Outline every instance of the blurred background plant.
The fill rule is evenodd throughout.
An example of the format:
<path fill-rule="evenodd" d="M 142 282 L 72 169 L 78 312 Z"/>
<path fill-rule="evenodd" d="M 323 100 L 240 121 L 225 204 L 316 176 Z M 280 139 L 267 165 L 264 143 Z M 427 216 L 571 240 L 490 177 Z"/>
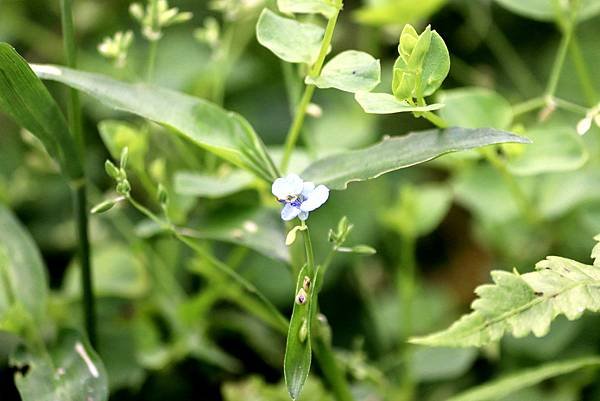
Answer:
<path fill-rule="evenodd" d="M 486 348 L 429 348 L 406 344 L 406 338 L 444 328 L 469 308 L 475 286 L 488 281 L 491 268 L 531 272 L 535 263 L 552 253 L 587 263 L 600 223 L 600 147 L 598 117 L 600 8 L 596 0 L 581 0 L 576 19 L 568 19 L 570 1 L 456 0 L 371 0 L 345 2 L 332 42 L 336 52 L 357 47 L 381 60 L 383 75 L 378 92 L 392 93 L 392 70 L 398 54 L 398 38 L 407 22 L 422 32 L 429 23 L 441 35 L 450 51 L 451 71 L 435 101 L 446 105 L 438 114 L 448 125 L 475 128 L 489 126 L 522 134 L 535 142 L 531 145 L 502 145 L 502 152 L 470 151 L 447 155 L 432 162 L 333 192 L 327 206 L 310 215 L 316 255 L 327 254 L 327 231 L 346 215 L 353 224 L 352 242 L 373 244 L 378 254 L 370 256 L 344 255 L 333 260 L 320 295 L 321 308 L 333 330 L 333 344 L 351 381 L 356 400 L 444 400 L 472 386 L 554 360 L 595 355 L 599 352 L 598 316 L 589 313 L 573 323 L 559 317 L 546 337 L 506 338 Z M 161 231 L 154 223 L 119 201 L 109 213 L 91 218 L 95 288 L 98 299 L 98 353 L 106 369 L 112 400 L 202 399 L 207 400 L 287 400 L 281 369 L 286 342 L 274 323 L 264 324 L 261 306 L 208 264 L 207 259 Z M 246 116 L 274 154 L 280 153 L 306 71 L 281 62 L 256 41 L 255 26 L 262 8 L 272 3 L 259 0 L 180 1 L 140 3 L 81 0 L 73 2 L 80 70 L 102 73 L 129 82 L 146 81 L 201 97 Z M 83 96 L 84 128 L 88 138 L 86 166 L 92 184 L 91 199 L 97 203 L 113 195 L 113 184 L 102 168 L 105 159 L 119 160 L 123 147 L 129 150 L 127 165 L 133 196 L 155 205 L 158 199 L 170 221 L 200 230 L 203 253 L 218 256 L 288 316 L 296 282 L 289 270 L 284 231 L 274 208 L 255 207 L 270 194 L 261 182 L 175 135 L 163 135 L 166 128 L 111 109 Z M 0 244 L 9 249 L 7 232 L 20 239 L 16 246 L 35 260 L 20 263 L 37 269 L 37 281 L 30 283 L 40 300 L 47 296 L 47 312 L 38 312 L 43 338 L 64 326 L 81 327 L 79 274 L 74 257 L 77 246 L 69 192 L 55 165 L 33 136 L 0 114 Z M 313 98 L 302 135 L 303 150 L 292 157 L 290 171 L 301 171 L 310 159 L 370 145 L 383 137 L 432 127 L 428 121 L 401 114 L 378 116 L 365 113 L 349 94 L 333 90 L 319 90 Z M 29 62 L 63 64 L 59 2 L 0 0 L 0 41 L 10 42 Z M 561 367 L 526 388 L 475 399 L 567 401 L 600 399 L 600 384 L 588 360 L 572 368 Z M 7 361 L 17 341 L 0 330 L 0 393 L 5 400 L 19 399 L 12 376 L 21 364 Z M 306 385 L 301 400 L 333 400 L 317 366 Z M 67 103 L 65 88 L 49 83 L 50 89 L 61 105 Z M 170 197 L 155 193 L 159 183 Z M 68 332 L 64 344 L 78 341 Z M 313 15 L 299 18 L 319 23 Z"/>

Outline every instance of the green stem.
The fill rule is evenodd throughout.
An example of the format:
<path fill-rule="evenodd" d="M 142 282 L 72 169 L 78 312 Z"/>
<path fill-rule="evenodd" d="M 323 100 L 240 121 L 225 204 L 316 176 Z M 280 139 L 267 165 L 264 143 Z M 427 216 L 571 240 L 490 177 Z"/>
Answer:
<path fill-rule="evenodd" d="M 78 251 L 81 268 L 81 280 L 84 318 L 87 334 L 91 344 L 95 346 L 97 342 L 95 299 L 93 291 L 92 274 L 90 255 L 90 246 L 88 232 L 88 221 L 87 190 L 85 168 L 85 139 L 82 127 L 82 117 L 79 96 L 76 90 L 70 88 L 69 93 L 68 115 L 69 127 L 78 146 L 79 156 L 84 166 L 82 181 L 74 187 L 74 207 L 78 238 Z M 72 0 L 61 0 L 61 17 L 64 48 L 67 65 L 71 68 L 77 68 L 75 36 L 72 12 Z"/>
<path fill-rule="evenodd" d="M 315 269 L 314 254 L 309 230 L 304 221 L 303 220 L 302 225 L 305 229 L 303 231 L 303 235 L 306 254 L 306 260 L 309 277 L 313 275 Z"/>
<path fill-rule="evenodd" d="M 321 335 L 316 335 L 312 343 L 314 352 L 323 373 L 337 401 L 354 401 L 354 399 L 347 382 L 344 371 L 340 368 L 333 351 L 330 343 Z"/>
<path fill-rule="evenodd" d="M 513 116 L 517 116 L 528 113 L 532 111 L 536 110 L 542 107 L 547 103 L 546 98 L 541 96 L 539 97 L 533 98 L 517 104 L 512 107 L 513 111 Z"/>
<path fill-rule="evenodd" d="M 150 40 L 149 43 L 148 55 L 147 64 L 147 68 L 146 81 L 151 82 L 153 78 L 155 67 L 157 54 L 158 40 Z"/>
<path fill-rule="evenodd" d="M 568 23 L 564 28 L 562 32 L 562 36 L 559 48 L 554 62 L 552 68 L 550 76 L 545 92 L 545 96 L 553 96 L 555 94 L 565 59 L 573 34 L 573 23 Z"/>
<path fill-rule="evenodd" d="M 566 100 L 559 98 L 554 97 L 553 100 L 557 107 L 561 108 L 568 111 L 578 114 L 586 115 L 588 113 L 588 109 L 585 107 Z"/>
<path fill-rule="evenodd" d="M 437 127 L 443 129 L 448 128 L 448 124 L 445 120 L 434 113 L 430 111 L 426 111 L 421 113 L 422 116 L 428 120 Z"/>
<path fill-rule="evenodd" d="M 586 98 L 588 106 L 594 106 L 598 99 L 598 93 L 596 92 L 594 83 L 592 80 L 576 36 L 574 32 L 571 42 L 570 48 L 570 55 L 575 67 L 579 80 L 581 88 Z"/>
<path fill-rule="evenodd" d="M 284 149 L 284 154 L 281 163 L 280 169 L 282 173 L 286 173 L 290 161 L 291 155 L 294 149 L 302 128 L 306 114 L 306 110 L 311 100 L 315 90 L 315 86 L 310 84 L 305 87 L 304 93 L 297 107 L 292 124 L 287 134 Z M 316 61 L 310 70 L 308 76 L 314 78 L 319 76 L 332 40 L 334 30 L 342 5 L 342 0 L 336 0 L 336 12 L 328 21 L 318 57 Z"/>

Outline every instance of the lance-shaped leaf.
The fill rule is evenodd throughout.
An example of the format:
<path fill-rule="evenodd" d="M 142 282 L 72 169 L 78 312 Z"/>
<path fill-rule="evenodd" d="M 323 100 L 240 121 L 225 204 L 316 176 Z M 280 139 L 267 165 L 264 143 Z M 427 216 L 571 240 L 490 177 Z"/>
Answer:
<path fill-rule="evenodd" d="M 411 133 L 404 136 L 385 139 L 380 143 L 364 149 L 340 153 L 317 161 L 310 165 L 301 175 L 306 180 L 325 185 L 332 189 L 341 190 L 346 189 L 348 183 L 376 178 L 386 173 L 418 164 L 431 160 L 443 154 L 495 144 L 511 142 L 528 144 L 528 140 L 507 132 L 490 129 L 449 128 L 442 130 L 437 129 Z"/>
<path fill-rule="evenodd" d="M 103 401 L 108 399 L 108 384 L 106 372 L 101 360 L 95 352 L 79 334 L 71 330 L 61 332 L 57 343 L 46 352 L 35 353 L 21 349 L 11 358 L 10 364 L 22 369 L 27 368 L 23 373 L 15 373 L 15 383 L 23 401 L 53 401 L 57 400 L 66 401 Z"/>
<path fill-rule="evenodd" d="M 330 60 L 323 68 L 319 77 L 313 78 L 308 76 L 305 81 L 308 84 L 312 84 L 320 88 L 335 88 L 344 91 L 354 93 L 360 91 L 369 91 L 376 87 L 379 83 L 381 73 L 380 62 L 368 53 L 352 50 L 348 50 L 337 55 Z"/>
<path fill-rule="evenodd" d="M 40 78 L 60 82 L 86 93 L 112 108 L 129 112 L 156 122 L 174 130 L 201 147 L 249 171 L 270 182 L 278 176 L 276 170 L 261 141 L 248 122 L 236 113 L 229 112 L 205 100 L 174 91 L 146 84 L 128 84 L 102 75 L 78 71 L 62 67 L 47 65 L 31 65 Z"/>
<path fill-rule="evenodd" d="M 316 25 L 309 23 L 302 23 L 295 20 L 283 17 L 276 14 L 268 9 L 264 9 L 259 18 L 256 29 L 256 33 L 258 42 L 283 60 L 292 63 L 305 63 L 311 65 L 315 62 L 319 54 L 324 33 L 324 29 Z"/>
<path fill-rule="evenodd" d="M 46 88 L 23 58 L 9 45 L 5 43 L 0 43 L 0 110 L 6 112 L 20 125 L 28 130 L 40 140 L 49 154 L 58 161 L 62 171 L 70 180 L 77 180 L 83 176 L 82 164 L 78 154 L 74 138 L 70 133 L 66 122 L 58 106 Z"/>
<path fill-rule="evenodd" d="M 320 285 L 320 271 L 319 266 L 317 266 L 304 302 L 300 304 L 296 298 L 294 305 L 287 336 L 286 348 L 284 362 L 284 375 L 287 388 L 292 400 L 297 400 L 304 385 L 308 377 L 310 370 L 312 356 L 311 341 L 311 332 L 313 319 L 316 313 L 317 303 L 317 292 Z M 301 270 L 299 274 L 295 293 L 297 299 L 299 291 L 304 290 L 305 275 L 308 274 L 308 269 L 305 265 Z"/>
<path fill-rule="evenodd" d="M 10 210 L 0 204 L 0 251 L 2 255 L 0 263 L 0 327 L 5 313 L 10 313 L 9 309 L 17 304 L 21 305 L 36 322 L 43 319 L 46 307 L 47 291 L 47 280 L 44 265 L 39 251 L 30 235 L 18 221 Z M 18 322 L 12 322 L 19 326 Z"/>
<path fill-rule="evenodd" d="M 439 103 L 423 106 L 415 106 L 408 103 L 407 101 L 398 99 L 393 95 L 385 93 L 377 93 L 362 91 L 360 91 L 355 94 L 355 99 L 366 113 L 375 114 L 390 114 L 404 112 L 417 112 L 432 111 L 440 109 L 445 105 Z"/>
<path fill-rule="evenodd" d="M 320 13 L 327 18 L 331 18 L 338 11 L 333 1 L 334 0 L 278 0 L 277 3 L 279 10 L 284 13 L 291 13 L 314 14 Z"/>
<path fill-rule="evenodd" d="M 499 400 L 515 392 L 542 382 L 548 379 L 588 367 L 597 367 L 600 363 L 600 357 L 594 356 L 561 361 L 559 362 L 548 363 L 541 366 L 516 372 L 506 376 L 479 386 L 474 387 L 462 393 L 449 398 L 445 401 L 480 401 Z"/>
<path fill-rule="evenodd" d="M 516 337 L 523 337 L 532 332 L 537 337 L 544 336 L 549 331 L 552 320 L 559 315 L 565 315 L 570 321 L 579 318 L 586 309 L 595 312 L 600 311 L 600 267 L 587 265 L 561 257 L 551 256 L 535 265 L 535 271 L 521 275 L 516 272 L 496 271 L 491 272 L 494 283 L 480 286 L 475 291 L 479 298 L 472 303 L 473 312 L 464 316 L 446 330 L 428 336 L 413 338 L 410 342 L 434 346 L 482 346 L 500 339 L 507 331 Z M 595 248 L 592 256 L 597 256 L 599 248 Z"/>

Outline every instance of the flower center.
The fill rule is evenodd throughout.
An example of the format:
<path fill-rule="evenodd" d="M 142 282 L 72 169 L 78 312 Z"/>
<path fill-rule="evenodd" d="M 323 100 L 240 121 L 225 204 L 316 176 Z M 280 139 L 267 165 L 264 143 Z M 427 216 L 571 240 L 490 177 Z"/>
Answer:
<path fill-rule="evenodd" d="M 294 207 L 299 208 L 302 203 L 305 199 L 304 198 L 301 194 L 296 195 L 294 194 L 289 194 L 291 195 L 287 195 L 285 199 L 278 199 L 278 203 L 279 202 L 283 204 L 289 204 Z"/>

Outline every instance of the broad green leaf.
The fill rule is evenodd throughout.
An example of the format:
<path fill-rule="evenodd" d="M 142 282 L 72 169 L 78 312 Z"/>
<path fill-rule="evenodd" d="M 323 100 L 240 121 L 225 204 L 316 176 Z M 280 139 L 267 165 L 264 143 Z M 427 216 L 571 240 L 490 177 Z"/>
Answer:
<path fill-rule="evenodd" d="M 8 114 L 19 124 L 35 135 L 41 142 L 49 154 L 58 161 L 62 171 L 70 180 L 77 180 L 83 176 L 82 164 L 78 154 L 74 138 L 71 135 L 66 122 L 58 106 L 43 84 L 36 76 L 27 63 L 11 46 L 5 43 L 0 43 L 0 109 Z"/>
<path fill-rule="evenodd" d="M 528 131 L 525 136 L 531 140 L 532 144 L 524 148 L 524 151 L 509 159 L 507 165 L 512 174 L 525 176 L 553 172 L 570 171 L 578 169 L 585 164 L 589 156 L 582 139 L 571 127 L 549 127 L 547 128 L 539 128 Z"/>
<path fill-rule="evenodd" d="M 337 55 L 325 64 L 319 77 L 315 78 L 309 76 L 305 79 L 306 84 L 312 84 L 320 88 L 335 88 L 344 91 L 353 93 L 361 91 L 369 91 L 376 87 L 380 81 L 381 70 L 379 61 L 367 53 L 353 50 L 348 50 Z"/>
<path fill-rule="evenodd" d="M 319 54 L 324 33 L 324 29 L 316 25 L 309 23 L 304 23 L 291 19 L 280 16 L 265 8 L 259 18 L 256 29 L 256 33 L 258 42 L 283 60 L 292 63 L 304 63 L 311 65 L 315 62 Z"/>
<path fill-rule="evenodd" d="M 50 348 L 47 353 L 41 352 L 37 354 L 24 350 L 18 351 L 10 360 L 11 365 L 21 368 L 28 367 L 24 373 L 15 373 L 15 383 L 23 401 L 81 401 L 103 401 L 108 399 L 108 389 L 107 376 L 103 365 L 96 353 L 80 335 L 71 329 L 61 332 L 57 343 Z"/>
<path fill-rule="evenodd" d="M 467 128 L 478 128 L 493 127 L 497 129 L 508 129 L 512 123 L 513 117 L 512 107 L 508 101 L 498 94 L 490 89 L 472 87 L 474 88 L 464 88 L 442 91 L 439 95 L 437 100 L 446 106 L 439 113 L 442 118 L 451 126 L 459 126 Z"/>
<path fill-rule="evenodd" d="M 431 31 L 429 25 L 424 32 L 420 35 L 412 51 L 408 56 L 401 53 L 394 65 L 394 70 L 392 86 L 392 90 L 395 96 L 401 100 L 405 99 L 414 98 L 419 99 L 431 95 L 439 88 L 449 72 L 450 68 L 450 62 L 449 53 L 444 41 L 441 37 L 435 30 Z M 408 34 L 412 34 L 409 30 Z"/>
<path fill-rule="evenodd" d="M 549 218 L 555 218 L 564 214 L 581 204 L 585 202 L 600 200 L 600 194 L 597 189 L 600 187 L 600 171 L 595 167 L 591 167 L 583 171 L 579 171 L 575 174 L 568 172 L 551 174 L 547 174 L 541 177 L 540 184 L 537 190 L 538 198 L 538 209 L 541 214 Z"/>
<path fill-rule="evenodd" d="M 507 332 L 518 338 L 532 333 L 538 337 L 546 335 L 550 328 L 551 321 L 559 315 L 563 315 L 570 320 L 578 319 L 586 309 L 595 312 L 600 311 L 600 266 L 586 265 L 566 258 L 550 256 L 536 264 L 535 271 L 521 275 L 517 272 L 495 271 L 491 273 L 494 283 L 480 286 L 475 291 L 479 298 L 472 303 L 473 312 L 464 316 L 446 330 L 428 336 L 413 338 L 410 342 L 433 346 L 451 346 L 455 347 L 482 346 L 498 340 Z"/>
<path fill-rule="evenodd" d="M 8 309 L 3 308 L 15 303 L 20 304 L 38 322 L 42 320 L 46 311 L 47 289 L 47 281 L 44 264 L 38 249 L 30 235 L 12 213 L 12 212 L 0 203 L 0 251 L 3 255 L 4 262 L 0 268 L 0 291 L 4 296 L 0 295 L 0 299 L 10 294 L 5 305 L 0 301 L 0 321 L 2 316 Z"/>
<path fill-rule="evenodd" d="M 430 382 L 458 378 L 468 371 L 476 359 L 478 352 L 475 348 L 441 348 L 419 347 L 410 354 L 410 371 L 414 378 L 419 382 Z"/>
<path fill-rule="evenodd" d="M 448 398 L 447 401 L 489 401 L 498 400 L 519 390 L 542 382 L 546 380 L 557 376 L 567 374 L 588 367 L 597 367 L 600 363 L 600 357 L 585 357 L 550 363 L 537 367 L 518 371 L 484 384 L 470 389 L 458 395 Z"/>
<path fill-rule="evenodd" d="M 143 265 L 128 248 L 117 244 L 109 244 L 96 247 L 93 256 L 93 279 L 95 294 L 100 297 L 138 298 L 144 296 L 150 287 L 149 277 Z M 66 274 L 63 290 L 66 296 L 76 298 L 81 295 L 80 282 L 80 267 L 74 264 L 70 266 Z"/>
<path fill-rule="evenodd" d="M 174 182 L 175 192 L 181 195 L 195 196 L 209 198 L 221 198 L 238 192 L 251 187 L 254 181 L 253 176 L 242 170 L 230 170 L 221 175 L 208 174 L 189 171 L 179 171 L 175 173 Z"/>
<path fill-rule="evenodd" d="M 333 1 L 334 0 L 277 0 L 278 9 L 283 13 L 295 13 L 314 14 L 319 13 L 328 18 L 330 18 L 337 13 L 337 9 Z"/>
<path fill-rule="evenodd" d="M 562 4 L 562 2 L 557 2 L 554 0 L 494 0 L 501 6 L 515 13 L 528 18 L 544 21 L 552 21 L 556 20 L 557 14 L 565 11 L 556 8 L 557 3 Z M 581 0 L 578 15 L 579 21 L 588 19 L 600 13 L 600 3 L 596 0 Z"/>
<path fill-rule="evenodd" d="M 247 121 L 237 114 L 223 109 L 205 100 L 170 90 L 146 84 L 128 84 L 102 75 L 78 71 L 63 67 L 48 65 L 32 65 L 33 70 L 43 79 L 57 81 L 84 92 L 112 108 L 129 112 L 156 122 L 174 130 L 201 147 L 247 170 L 268 181 L 272 181 L 277 175 L 271 160 L 265 150 L 264 145 Z"/>
<path fill-rule="evenodd" d="M 115 160 L 119 160 L 122 151 L 126 146 L 128 149 L 128 164 L 139 171 L 145 169 L 145 158 L 148 148 L 148 137 L 146 133 L 131 124 L 114 120 L 103 120 L 98 125 L 98 129 L 101 137 L 111 156 Z"/>
<path fill-rule="evenodd" d="M 284 375 L 287 388 L 292 400 L 297 400 L 309 374 L 312 356 L 311 343 L 311 331 L 313 319 L 315 315 L 317 306 L 317 291 L 320 285 L 319 265 L 317 266 L 307 295 L 306 301 L 302 304 L 295 301 L 287 335 L 286 348 L 284 362 Z M 303 288 L 304 278 L 308 273 L 308 269 L 305 265 L 299 272 L 295 294 L 295 298 L 299 291 Z M 305 334 L 300 334 L 302 330 Z"/>
<path fill-rule="evenodd" d="M 379 0 L 377 1 L 368 1 L 366 5 L 354 12 L 354 18 L 360 23 L 380 27 L 384 25 L 400 25 L 408 23 L 415 24 L 423 20 L 427 20 L 433 14 L 439 10 L 448 0 L 420 0 L 416 2 L 413 0 Z"/>
<path fill-rule="evenodd" d="M 437 129 L 411 133 L 404 136 L 385 139 L 380 143 L 364 149 L 345 152 L 318 160 L 309 166 L 301 175 L 305 180 L 327 185 L 330 189 L 341 190 L 346 189 L 348 183 L 376 178 L 386 173 L 418 164 L 428 161 L 446 153 L 475 148 L 494 144 L 512 142 L 528 144 L 528 140 L 507 132 L 490 129 L 475 129 L 449 128 L 444 130 Z"/>
<path fill-rule="evenodd" d="M 387 210 L 382 215 L 382 222 L 387 226 L 397 231 L 402 235 L 415 238 L 429 234 L 432 231 L 438 226 L 447 213 L 451 205 L 452 199 L 452 192 L 450 188 L 446 186 L 438 184 L 426 184 L 417 186 L 409 185 L 404 185 L 401 189 L 398 200 Z"/>
<path fill-rule="evenodd" d="M 362 91 L 355 94 L 355 98 L 366 113 L 379 114 L 388 114 L 404 112 L 416 112 L 431 111 L 440 109 L 445 106 L 439 103 L 423 106 L 414 106 L 403 100 L 399 100 L 393 95 L 385 93 L 380 93 L 366 92 Z"/>

